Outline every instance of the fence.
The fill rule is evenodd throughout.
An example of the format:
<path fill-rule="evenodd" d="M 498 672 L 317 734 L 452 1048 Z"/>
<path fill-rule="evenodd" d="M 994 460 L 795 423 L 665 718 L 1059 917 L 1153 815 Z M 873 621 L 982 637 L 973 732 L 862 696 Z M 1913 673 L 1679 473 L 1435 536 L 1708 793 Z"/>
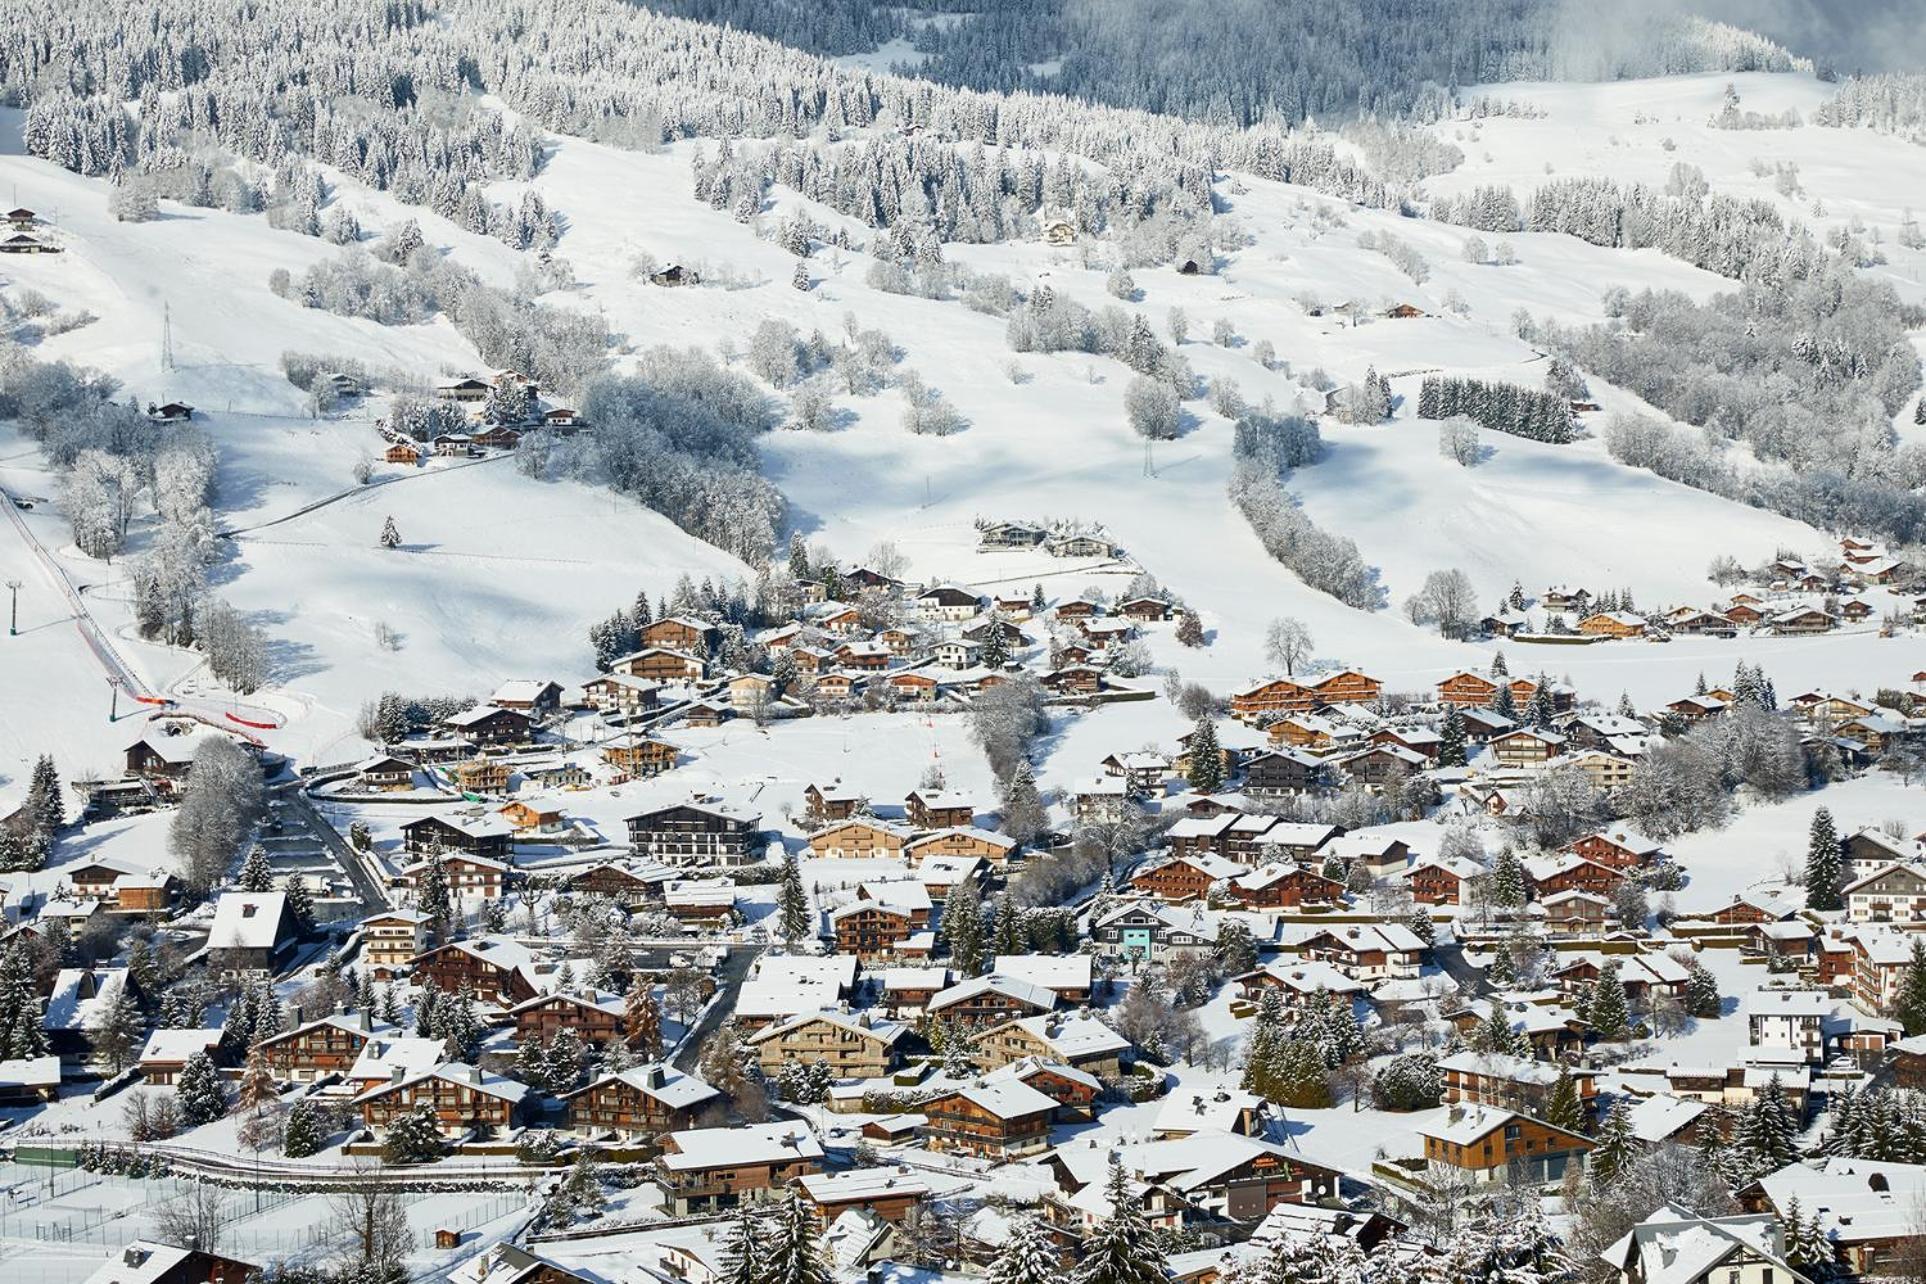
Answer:
<path fill-rule="evenodd" d="M 132 1178 L 89 1173 L 80 1170 L 27 1172 L 12 1164 L 0 1164 L 0 1182 L 4 1182 L 4 1200 L 0 1202 L 0 1276 L 12 1284 L 22 1277 L 15 1272 L 15 1249 L 69 1246 L 96 1266 L 101 1255 L 157 1233 L 168 1201 L 191 1191 L 196 1183 L 178 1178 Z M 240 1257 L 260 1261 L 305 1254 L 344 1239 L 348 1233 L 329 1210 L 325 1194 L 264 1186 L 251 1189 L 218 1191 L 223 1210 L 220 1248 Z M 433 1226 L 412 1227 L 424 1247 L 433 1228 L 469 1230 L 526 1209 L 530 1197 L 523 1191 L 505 1190 L 492 1195 L 464 1195 L 458 1206 L 436 1213 Z M 310 1215 L 301 1217 L 274 1215 L 301 1203 L 311 1205 Z"/>

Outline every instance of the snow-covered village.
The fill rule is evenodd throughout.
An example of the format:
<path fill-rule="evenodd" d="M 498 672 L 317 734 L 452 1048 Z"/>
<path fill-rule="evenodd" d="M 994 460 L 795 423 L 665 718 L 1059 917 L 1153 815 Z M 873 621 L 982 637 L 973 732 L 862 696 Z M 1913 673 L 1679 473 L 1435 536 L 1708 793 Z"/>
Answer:
<path fill-rule="evenodd" d="M 0 1281 L 17 1284 L 1798 1284 L 1926 1280 L 1926 244 L 1926 0 L 1693 0 L 1617 8 L 1552 0 L 1063 0 L 905 9 L 863 0 L 8 1 L 0 51 L 0 848 Z"/>

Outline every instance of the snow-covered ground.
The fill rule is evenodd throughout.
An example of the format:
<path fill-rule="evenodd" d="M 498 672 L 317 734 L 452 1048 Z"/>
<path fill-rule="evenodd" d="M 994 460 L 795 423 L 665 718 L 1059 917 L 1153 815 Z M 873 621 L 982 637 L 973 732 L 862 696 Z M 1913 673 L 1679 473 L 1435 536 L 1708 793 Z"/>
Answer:
<path fill-rule="evenodd" d="M 1366 616 L 1314 593 L 1269 559 L 1224 499 L 1231 425 L 1196 402 L 1186 435 L 1147 451 L 1122 421 L 1123 366 L 1079 354 L 1011 356 L 998 319 L 948 303 L 880 293 L 866 285 L 867 256 L 829 249 L 809 260 L 816 288 L 794 292 L 788 253 L 688 194 L 690 144 L 636 154 L 564 137 L 533 184 L 568 220 L 560 250 L 580 282 L 557 301 L 602 310 L 630 348 L 742 339 L 766 316 L 834 334 L 848 315 L 885 331 L 971 425 L 955 438 L 914 438 L 900 429 L 901 395 L 839 400 L 847 425 L 832 434 L 780 433 L 766 440 L 767 467 L 790 501 L 794 526 L 850 560 L 893 540 L 919 576 L 1074 591 L 1091 580 L 1040 557 L 974 553 L 974 519 L 1072 517 L 1104 522 L 1136 561 L 1201 610 L 1216 639 L 1203 653 L 1157 647 L 1188 676 L 1224 689 L 1261 673 L 1263 625 L 1280 614 L 1305 619 L 1326 657 L 1370 668 L 1396 687 L 1420 686 L 1481 654 L 1414 628 L 1395 609 L 1432 569 L 1461 566 L 1484 598 L 1558 581 L 1635 588 L 1644 604 L 1711 599 L 1702 568 L 1715 553 L 1755 562 L 1782 546 L 1824 551 L 1822 533 L 1615 465 L 1594 440 L 1559 448 L 1499 437 L 1486 464 L 1469 471 L 1438 456 L 1430 425 L 1410 418 L 1419 371 L 1439 369 L 1535 383 L 1543 357 L 1510 334 L 1514 309 L 1571 322 L 1599 320 L 1605 286 L 1669 287 L 1703 297 L 1730 283 L 1651 252 L 1608 251 L 1564 237 L 1519 235 L 1515 266 L 1464 263 L 1462 230 L 1348 207 L 1284 185 L 1227 174 L 1219 194 L 1251 238 L 1214 278 L 1139 271 L 1140 301 L 1121 304 L 1161 327 L 1171 307 L 1188 312 L 1192 339 L 1180 349 L 1204 378 L 1235 380 L 1249 401 L 1318 408 L 1310 371 L 1349 381 L 1372 367 L 1393 375 L 1405 409 L 1384 428 L 1325 427 L 1328 458 L 1291 479 L 1314 520 L 1354 538 L 1380 575 L 1391 608 Z M 272 269 L 299 270 L 338 251 L 250 216 L 168 206 L 158 222 L 119 225 L 106 212 L 107 187 L 20 155 L 12 112 L 0 172 L 20 202 L 56 217 L 63 255 L 10 258 L 0 276 L 100 319 L 40 344 L 40 354 L 104 367 L 146 400 L 178 397 L 199 406 L 222 452 L 220 514 L 231 528 L 257 527 L 336 494 L 339 501 L 238 538 L 216 586 L 275 638 L 276 689 L 260 697 L 290 720 L 270 741 L 310 761 L 351 757 L 354 710 L 379 689 L 483 693 L 505 676 L 584 677 L 587 626 L 644 588 L 658 595 L 681 573 L 730 579 L 749 570 L 606 491 L 521 478 L 507 462 L 431 467 L 354 494 L 353 467 L 377 447 L 370 406 L 317 422 L 277 368 L 282 351 L 331 352 L 432 377 L 478 363 L 447 323 L 390 328 L 300 307 L 266 289 Z M 1798 159 L 1807 189 L 1872 222 L 1895 221 L 1905 205 L 1908 144 L 1860 130 L 1721 131 L 1706 127 L 1726 77 L 1600 85 L 1502 87 L 1546 114 L 1435 126 L 1462 139 L 1467 161 L 1430 190 L 1589 168 L 1658 182 L 1675 159 L 1701 165 L 1717 189 L 1772 194 L 1747 168 L 1753 155 Z M 100 764 L 131 737 L 102 718 L 69 716 L 103 698 L 94 663 L 13 532 L 0 525 L 0 571 L 22 580 L 23 633 L 0 672 L 0 771 L 14 776 L 34 752 Z M 1744 656 L 1764 663 L 1781 687 L 1892 683 L 1915 666 L 1909 643 L 1856 637 L 1561 649 L 1544 662 L 1594 694 L 1655 702 Z M 1105 247 L 951 246 L 956 261 L 1104 305 Z M 122 575 L 67 548 L 59 516 L 43 503 L 28 517 L 104 620 L 126 629 Z M 427 236 L 496 282 L 512 276 L 515 253 L 411 208 Z M 1746 109 L 1810 111 L 1828 88 L 1804 76 L 1737 77 Z M 651 289 L 630 270 L 639 254 L 727 270 L 736 288 Z M 26 442 L 0 436 L 0 486 L 47 500 L 54 486 Z M 1431 279 L 1417 286 L 1355 241 L 1363 231 L 1393 231 L 1431 260 Z M 192 682 L 193 656 L 126 641 L 126 657 L 158 685 Z M 392 199 L 343 181 L 339 193 L 372 236 L 403 215 Z M 1372 319 L 1390 302 L 1413 302 L 1433 315 L 1411 321 Z M 1350 300 L 1362 304 L 1362 325 L 1304 307 Z M 380 550 L 373 536 L 392 514 L 404 549 Z M 1260 368 L 1250 354 L 1265 339 L 1290 370 Z M 764 226 L 805 203 L 779 188 Z M 1918 255 L 1889 244 L 1896 276 L 1917 272 Z M 1231 347 L 1207 341 L 1221 317 L 1239 336 Z M 396 651 L 376 642 L 377 622 L 401 635 Z M 177 358 L 160 363 L 164 316 Z M 1607 413 L 1631 400 L 1598 388 Z M 823 224 L 865 230 L 818 208 Z"/>

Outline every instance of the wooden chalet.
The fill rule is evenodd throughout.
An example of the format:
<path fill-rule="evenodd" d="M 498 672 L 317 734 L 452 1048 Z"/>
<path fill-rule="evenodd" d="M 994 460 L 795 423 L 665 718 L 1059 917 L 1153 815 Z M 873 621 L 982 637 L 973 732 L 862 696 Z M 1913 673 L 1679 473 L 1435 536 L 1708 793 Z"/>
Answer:
<path fill-rule="evenodd" d="M 354 1099 L 364 1125 L 383 1132 L 398 1118 L 425 1104 L 430 1107 L 444 1136 L 472 1135 L 487 1138 L 517 1126 L 529 1088 L 520 1082 L 464 1063 L 446 1063 L 416 1074 L 397 1073 L 397 1078 L 363 1092 Z"/>
<path fill-rule="evenodd" d="M 823 1153 L 820 1144 L 801 1121 L 781 1121 L 724 1128 L 702 1128 L 670 1132 L 661 1138 L 662 1151 L 655 1161 L 655 1177 L 670 1216 L 683 1217 L 727 1210 L 741 1204 L 777 1198 L 797 1177 L 822 1171 Z"/>
<path fill-rule="evenodd" d="M 624 1001 L 619 995 L 580 993 L 554 993 L 536 996 L 513 1006 L 508 1014 L 515 1026 L 517 1043 L 525 1045 L 531 1042 L 547 1043 L 564 1028 L 571 1029 L 590 1047 L 597 1050 L 627 1039 Z"/>
<path fill-rule="evenodd" d="M 693 1127 L 704 1113 L 723 1104 L 723 1095 L 707 1083 L 666 1063 L 652 1063 L 602 1075 L 591 1083 L 562 1095 L 568 1127 L 579 1135 L 611 1133 L 632 1139 L 651 1138 L 664 1133 Z"/>
<path fill-rule="evenodd" d="M 445 717 L 440 724 L 450 732 L 477 745 L 513 745 L 527 743 L 533 736 L 533 722 L 527 714 L 517 710 L 500 708 L 490 705 L 480 705 Z"/>
<path fill-rule="evenodd" d="M 1499 1181 L 1514 1171 L 1536 1185 L 1561 1180 L 1568 1166 L 1582 1166 L 1594 1143 L 1584 1135 L 1563 1130 L 1537 1119 L 1481 1105 L 1440 1123 L 1418 1127 L 1427 1163 L 1468 1175 L 1476 1181 Z"/>
<path fill-rule="evenodd" d="M 537 995 L 532 955 L 526 947 L 507 939 L 487 936 L 440 945 L 411 960 L 411 972 L 416 985 L 429 984 L 445 992 L 457 992 L 465 986 L 480 1000 L 510 1007 Z"/>
<path fill-rule="evenodd" d="M 845 1079 L 874 1079 L 886 1076 L 900 1064 L 908 1027 L 894 1021 L 877 1019 L 867 1012 L 822 1011 L 798 1015 L 763 1027 L 747 1039 L 766 1076 L 773 1078 L 788 1064 L 826 1064 L 835 1077 Z"/>
<path fill-rule="evenodd" d="M 1004 1162 L 1040 1152 L 1048 1148 L 1050 1129 L 1058 1104 L 1046 1094 L 1017 1080 L 987 1081 L 950 1092 L 924 1103 L 921 1110 L 927 1121 L 919 1131 L 931 1151 L 954 1152 Z"/>
<path fill-rule="evenodd" d="M 751 863 L 762 855 L 763 836 L 758 820 L 720 805 L 692 802 L 659 808 L 626 818 L 630 842 L 641 856 L 664 862 L 736 865 Z"/>
<path fill-rule="evenodd" d="M 642 735 L 621 736 L 605 746 L 600 753 L 604 761 L 627 779 L 651 778 L 673 769 L 679 761 L 679 752 L 675 746 L 665 741 Z"/>

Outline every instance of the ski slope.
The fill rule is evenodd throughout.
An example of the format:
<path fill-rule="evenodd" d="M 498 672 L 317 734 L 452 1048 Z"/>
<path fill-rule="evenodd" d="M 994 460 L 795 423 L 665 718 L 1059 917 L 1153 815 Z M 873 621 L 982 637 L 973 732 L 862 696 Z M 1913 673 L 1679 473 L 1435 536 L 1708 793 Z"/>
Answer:
<path fill-rule="evenodd" d="M 535 186 L 567 222 L 558 251 L 578 280 L 549 301 L 604 312 L 628 354 L 661 344 L 737 345 L 767 316 L 838 337 L 847 317 L 885 332 L 970 426 L 941 440 L 905 433 L 900 392 L 837 400 L 837 432 L 771 434 L 763 451 L 798 531 L 853 562 L 882 540 L 896 544 L 917 577 L 1072 593 L 1147 569 L 1202 613 L 1213 645 L 1193 652 L 1154 636 L 1159 661 L 1222 690 L 1264 673 L 1264 625 L 1285 614 L 1307 622 L 1321 658 L 1368 667 L 1397 689 L 1421 688 L 1491 649 L 1447 642 L 1408 623 L 1396 608 L 1436 568 L 1465 569 L 1483 599 L 1559 581 L 1635 589 L 1643 606 L 1712 599 L 1702 568 L 1717 553 L 1759 562 L 1782 547 L 1822 554 L 1831 540 L 1813 529 L 1620 467 L 1593 440 L 1562 447 L 1491 437 L 1488 461 L 1468 470 L 1438 455 L 1433 427 L 1411 417 L 1418 381 L 1431 369 L 1536 384 L 1544 357 L 1512 333 L 1517 309 L 1570 324 L 1600 321 L 1605 287 L 1678 289 L 1702 299 L 1732 283 L 1651 252 L 1610 251 L 1562 237 L 1519 235 L 1510 267 L 1464 262 L 1464 230 L 1346 206 L 1290 186 L 1228 173 L 1217 184 L 1223 209 L 1248 238 L 1212 277 L 1139 270 L 1137 301 L 1110 298 L 1105 244 L 948 246 L 955 263 L 1144 315 L 1161 334 L 1172 307 L 1190 317 L 1183 353 L 1203 379 L 1235 381 L 1248 402 L 1320 411 L 1313 370 L 1342 384 L 1373 368 L 1391 375 L 1404 406 L 1391 424 L 1358 429 L 1324 421 L 1328 457 L 1289 481 L 1319 525 L 1352 537 L 1378 572 L 1389 608 L 1366 615 L 1313 592 L 1266 555 L 1225 498 L 1232 425 L 1196 400 L 1182 438 L 1147 448 L 1124 423 L 1125 366 L 1078 352 L 1012 357 L 998 316 L 870 288 L 866 254 L 825 248 L 809 260 L 814 289 L 790 288 L 795 259 L 760 234 L 806 202 L 781 188 L 752 226 L 690 199 L 690 142 L 645 154 L 559 137 Z M 277 748 L 324 761 L 352 756 L 354 710 L 381 689 L 482 695 L 510 675 L 579 680 L 589 668 L 585 628 L 644 590 L 660 595 L 680 576 L 748 577 L 750 569 L 603 489 L 523 478 L 509 461 L 377 470 L 377 486 L 356 488 L 354 464 L 379 449 L 370 405 L 317 421 L 278 370 L 282 351 L 332 352 L 427 379 L 480 364 L 447 321 L 393 328 L 300 307 L 267 289 L 273 270 L 299 271 L 340 251 L 251 217 L 163 204 L 161 220 L 125 226 L 107 214 L 108 187 L 19 154 L 18 113 L 5 114 L 0 173 L 18 200 L 55 218 L 66 253 L 0 263 L 0 288 L 31 287 L 100 319 L 40 344 L 37 352 L 107 369 L 140 398 L 194 403 L 221 449 L 219 514 L 236 535 L 216 588 L 275 638 Z M 1748 157 L 1790 148 L 1808 188 L 1847 210 L 1890 221 L 1911 195 L 1890 180 L 1911 147 L 1861 130 L 1710 130 L 1722 77 L 1603 85 L 1503 87 L 1546 115 L 1435 125 L 1468 134 L 1462 168 L 1429 181 L 1435 191 L 1591 165 L 1656 182 L 1677 158 L 1702 165 L 1717 189 L 1753 192 Z M 1908 641 L 1854 636 L 1564 648 L 1512 664 L 1570 674 L 1590 694 L 1666 700 L 1744 657 L 1765 663 L 1780 687 L 1895 683 L 1918 665 Z M 1040 555 L 976 553 L 974 520 L 1075 518 L 1104 524 L 1135 566 L 1072 567 Z M 95 762 L 125 743 L 124 730 L 9 700 L 0 721 L 0 773 L 47 745 Z M 488 280 L 508 284 L 521 255 L 345 181 L 334 196 L 354 209 L 370 239 L 404 216 Z M 50 674 L 63 692 L 85 690 L 91 662 L 67 626 L 43 628 L 0 676 L 23 696 Z M 1736 78 L 1747 110 L 1811 109 L 1829 89 L 1808 77 Z M 154 681 L 205 692 L 194 655 L 130 643 Z M 1362 232 L 1390 232 L 1420 249 L 1432 271 L 1420 285 L 1356 242 Z M 663 291 L 636 276 L 640 257 L 700 267 L 713 285 Z M 8 437 L 0 483 L 52 494 L 28 444 Z M 121 572 L 63 552 L 76 580 L 114 585 Z M 809 211 L 862 244 L 869 231 L 821 207 Z M 1920 256 L 1889 244 L 1891 275 L 1916 274 Z M 27 592 L 22 611 L 51 627 L 56 605 Z M 1606 413 L 1640 406 L 1624 393 L 1594 385 Z M 380 550 L 374 536 L 392 514 L 405 547 Z M 0 564 L 12 578 L 23 555 L 0 534 Z M 125 631 L 125 606 L 108 593 L 97 609 Z M 1396 302 L 1423 308 L 1422 319 L 1384 319 Z M 1228 347 L 1208 341 L 1220 317 L 1238 336 Z M 1275 346 L 1276 368 L 1252 359 L 1258 341 Z M 376 642 L 377 623 L 400 635 L 399 650 Z"/>

